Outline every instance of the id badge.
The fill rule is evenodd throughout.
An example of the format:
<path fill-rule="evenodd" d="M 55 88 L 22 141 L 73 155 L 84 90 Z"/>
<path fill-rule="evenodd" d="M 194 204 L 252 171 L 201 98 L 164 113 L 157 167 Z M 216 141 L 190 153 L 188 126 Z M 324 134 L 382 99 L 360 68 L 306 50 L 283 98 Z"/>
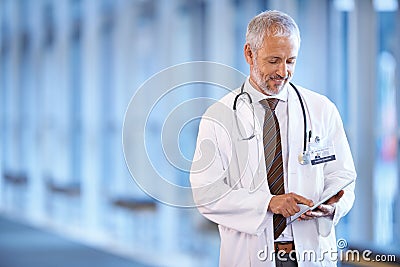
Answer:
<path fill-rule="evenodd" d="M 328 162 L 331 161 L 336 160 L 335 150 L 334 147 L 333 142 L 327 143 L 329 142 L 316 142 L 314 143 L 309 143 L 309 148 L 311 165 L 315 165 Z"/>

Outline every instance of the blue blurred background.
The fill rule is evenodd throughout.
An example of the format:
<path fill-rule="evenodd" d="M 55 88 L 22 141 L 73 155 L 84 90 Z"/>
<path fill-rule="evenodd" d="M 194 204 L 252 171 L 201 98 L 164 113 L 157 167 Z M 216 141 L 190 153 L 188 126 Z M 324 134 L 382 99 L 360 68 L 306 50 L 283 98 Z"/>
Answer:
<path fill-rule="evenodd" d="M 114 0 L 0 0 L 0 249 L 0 266 L 36 266 L 89 266 L 216 266 L 218 262 L 219 236 L 215 226 L 201 217 L 195 209 L 179 209 L 157 202 L 143 193 L 130 176 L 123 157 L 121 139 L 124 114 L 130 99 L 143 82 L 156 73 L 175 64 L 196 60 L 208 60 L 226 64 L 248 74 L 248 68 L 242 53 L 247 23 L 252 17 L 266 9 L 278 9 L 291 15 L 299 24 L 303 40 L 293 81 L 328 96 L 339 108 L 352 150 L 358 174 L 355 208 L 337 226 L 337 237 L 346 239 L 350 247 L 367 248 L 384 253 L 400 254 L 400 158 L 399 154 L 400 82 L 400 13 L 398 0 Z M 196 135 L 196 121 L 191 130 L 182 132 L 186 156 L 192 157 Z M 188 174 L 177 172 L 178 178 L 187 182 Z M 206 90 L 210 96 L 215 96 L 212 90 Z"/>

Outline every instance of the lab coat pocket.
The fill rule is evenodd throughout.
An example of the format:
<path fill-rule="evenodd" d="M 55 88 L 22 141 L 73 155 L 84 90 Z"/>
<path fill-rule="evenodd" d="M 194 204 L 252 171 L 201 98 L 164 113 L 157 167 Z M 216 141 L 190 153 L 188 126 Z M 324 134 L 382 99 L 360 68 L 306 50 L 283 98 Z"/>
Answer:
<path fill-rule="evenodd" d="M 321 237 L 327 237 L 331 232 L 333 228 L 334 224 L 333 225 L 333 220 L 329 218 L 319 218 L 318 221 L 318 231 Z"/>

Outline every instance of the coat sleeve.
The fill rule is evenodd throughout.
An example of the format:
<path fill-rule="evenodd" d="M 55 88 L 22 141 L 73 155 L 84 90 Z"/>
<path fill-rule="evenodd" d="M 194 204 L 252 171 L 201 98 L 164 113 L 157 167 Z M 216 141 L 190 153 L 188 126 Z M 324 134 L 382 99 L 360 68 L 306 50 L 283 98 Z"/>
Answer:
<path fill-rule="evenodd" d="M 342 121 L 339 113 L 336 107 L 332 104 L 333 108 L 330 117 L 328 126 L 330 130 L 329 134 L 330 138 L 333 142 L 336 154 L 336 160 L 326 163 L 324 167 L 324 191 L 331 187 L 336 188 L 348 181 L 356 179 L 356 173 L 349 145 L 345 133 Z M 344 194 L 343 196 L 336 205 L 335 214 L 333 219 L 327 218 L 322 218 L 318 219 L 319 233 L 323 236 L 329 235 L 334 225 L 336 225 L 342 217 L 346 215 L 350 210 L 354 202 L 355 196 L 354 192 L 355 186 L 355 181 L 344 189 Z"/>
<path fill-rule="evenodd" d="M 239 172 L 233 170 L 238 167 L 235 155 L 234 146 L 227 146 L 228 140 L 232 138 L 226 127 L 214 119 L 206 119 L 204 115 L 200 123 L 196 147 L 190 174 L 190 179 L 194 201 L 200 213 L 208 219 L 218 224 L 247 234 L 258 235 L 262 233 L 265 228 L 272 224 L 272 213 L 266 211 L 272 196 L 265 190 L 257 190 L 251 193 L 248 188 L 243 187 L 242 181 Z"/>

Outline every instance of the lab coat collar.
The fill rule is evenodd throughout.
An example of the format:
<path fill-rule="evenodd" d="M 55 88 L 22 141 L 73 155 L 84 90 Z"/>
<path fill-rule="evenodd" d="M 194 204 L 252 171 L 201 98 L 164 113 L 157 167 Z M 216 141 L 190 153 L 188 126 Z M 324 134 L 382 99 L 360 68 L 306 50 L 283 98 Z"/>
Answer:
<path fill-rule="evenodd" d="M 250 76 L 248 76 L 245 83 L 244 90 L 245 91 L 249 93 L 253 101 L 253 103 L 257 103 L 261 100 L 269 98 L 276 98 L 282 101 L 286 102 L 288 99 L 288 86 L 290 86 L 289 83 L 287 84 L 279 94 L 272 96 L 268 96 L 260 92 L 256 89 L 254 88 L 250 82 Z"/>

